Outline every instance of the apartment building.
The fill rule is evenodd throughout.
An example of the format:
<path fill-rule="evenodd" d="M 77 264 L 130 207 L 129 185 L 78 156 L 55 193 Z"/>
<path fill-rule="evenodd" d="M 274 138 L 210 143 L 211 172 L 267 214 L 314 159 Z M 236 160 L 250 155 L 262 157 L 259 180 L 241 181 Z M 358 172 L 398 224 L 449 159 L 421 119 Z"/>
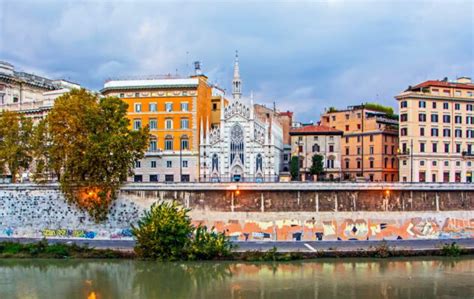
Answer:
<path fill-rule="evenodd" d="M 411 86 L 406 90 L 395 97 L 398 101 L 400 112 L 400 182 L 472 182 L 474 155 L 474 85 L 469 77 L 460 77 L 455 82 L 451 82 L 446 79 L 440 81 L 436 80 L 429 80 L 415 86 Z"/>
<path fill-rule="evenodd" d="M 312 165 L 312 159 L 315 154 L 319 154 L 323 157 L 324 177 L 331 180 L 341 178 L 341 138 L 344 132 L 330 127 L 319 125 L 307 125 L 305 126 L 291 128 L 289 133 L 291 140 L 291 156 L 297 156 L 299 159 L 299 172 L 302 180 L 305 181 L 311 179 L 310 169 Z"/>
<path fill-rule="evenodd" d="M 134 170 L 134 177 L 129 179 L 136 182 L 191 182 L 199 180 L 199 148 L 200 124 L 204 123 L 209 128 L 212 105 L 212 99 L 223 96 L 223 92 L 211 85 L 205 75 L 201 74 L 199 66 L 196 66 L 196 75 L 184 78 L 166 76 L 140 80 L 111 80 L 106 82 L 101 92 L 106 96 L 117 96 L 128 104 L 128 117 L 132 128 L 136 129 L 146 126 L 150 128 L 150 143 L 144 159 L 137 161 Z"/>
<path fill-rule="evenodd" d="M 398 139 L 398 122 L 397 118 L 389 108 L 374 104 L 362 104 L 364 105 L 351 106 L 343 110 L 332 108 L 325 112 L 321 117 L 321 125 L 333 128 L 343 132 L 341 143 L 341 156 L 343 179 L 348 180 L 381 181 L 391 182 L 398 181 L 398 161 L 397 157 Z"/>

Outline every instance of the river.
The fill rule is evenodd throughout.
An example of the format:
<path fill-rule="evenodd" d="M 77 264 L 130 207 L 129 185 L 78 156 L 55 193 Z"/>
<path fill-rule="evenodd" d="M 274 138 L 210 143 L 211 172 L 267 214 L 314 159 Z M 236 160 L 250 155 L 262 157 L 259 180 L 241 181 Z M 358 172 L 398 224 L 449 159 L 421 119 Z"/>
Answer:
<path fill-rule="evenodd" d="M 8 259 L 0 260 L 0 299 L 15 298 L 27 299 L 32 298 L 65 299 L 84 298 L 96 299 L 103 298 L 203 298 L 217 298 L 221 299 L 234 298 L 289 298 L 293 299 L 322 298 L 474 298 L 474 257 L 452 258 L 431 258 L 409 259 L 330 259 L 285 263 L 204 262 L 170 263 L 151 262 L 128 260 L 28 260 Z"/>

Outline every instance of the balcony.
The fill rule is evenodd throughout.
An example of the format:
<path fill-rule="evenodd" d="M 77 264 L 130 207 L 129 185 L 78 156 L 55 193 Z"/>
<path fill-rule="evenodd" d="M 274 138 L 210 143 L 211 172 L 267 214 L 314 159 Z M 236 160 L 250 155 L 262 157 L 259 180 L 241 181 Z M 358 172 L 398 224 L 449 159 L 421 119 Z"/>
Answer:
<path fill-rule="evenodd" d="M 466 159 L 474 159 L 474 152 L 467 151 L 463 151 L 462 153 L 462 157 Z"/>
<path fill-rule="evenodd" d="M 398 149 L 397 154 L 397 156 L 403 157 L 404 156 L 409 156 L 410 154 L 410 149 L 408 148 L 406 149 Z"/>

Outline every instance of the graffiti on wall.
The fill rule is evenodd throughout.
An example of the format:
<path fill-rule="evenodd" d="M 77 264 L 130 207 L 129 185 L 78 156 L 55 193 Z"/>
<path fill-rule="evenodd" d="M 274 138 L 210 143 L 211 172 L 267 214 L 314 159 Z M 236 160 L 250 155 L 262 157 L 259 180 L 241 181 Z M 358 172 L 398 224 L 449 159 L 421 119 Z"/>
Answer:
<path fill-rule="evenodd" d="M 236 220 L 222 221 L 194 221 L 195 226 L 199 224 L 213 227 L 217 231 L 224 232 L 233 240 L 245 241 L 250 240 L 306 241 L 329 240 L 366 240 L 399 239 L 474 238 L 474 219 L 461 219 L 447 218 L 441 221 L 434 218 L 415 217 L 403 220 L 373 219 L 350 219 L 322 221 L 308 220 L 309 221 L 286 220 L 263 222 L 247 220 L 241 221 Z"/>
<path fill-rule="evenodd" d="M 80 230 L 66 229 L 43 229 L 41 232 L 42 236 L 46 238 L 56 237 L 59 238 L 80 238 L 93 239 L 96 237 L 97 233 L 93 231 Z"/>

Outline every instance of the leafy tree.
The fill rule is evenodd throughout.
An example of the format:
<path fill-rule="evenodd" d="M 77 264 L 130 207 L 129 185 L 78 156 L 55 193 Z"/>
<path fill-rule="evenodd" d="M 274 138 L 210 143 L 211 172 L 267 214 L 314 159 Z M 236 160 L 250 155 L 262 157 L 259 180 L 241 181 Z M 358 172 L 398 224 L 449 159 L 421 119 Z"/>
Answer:
<path fill-rule="evenodd" d="M 292 157 L 290 161 L 290 173 L 292 180 L 297 180 L 299 176 L 299 157 L 297 156 L 292 156 Z"/>
<path fill-rule="evenodd" d="M 115 97 L 108 97 L 102 98 L 83 89 L 76 89 L 56 99 L 54 106 L 48 115 L 46 121 L 45 128 L 38 127 L 37 136 L 45 136 L 46 145 L 36 144 L 35 153 L 44 158 L 44 167 L 37 169 L 36 175 L 41 176 L 40 172 L 51 171 L 57 175 L 63 192 L 68 200 L 75 203 L 80 207 L 86 210 L 98 221 L 106 218 L 108 208 L 112 200 L 116 198 L 116 191 L 132 172 L 134 161 L 142 158 L 148 143 L 148 128 L 132 131 L 129 127 L 129 121 L 126 117 L 127 104 Z"/>
<path fill-rule="evenodd" d="M 310 168 L 310 171 L 311 175 L 317 175 L 319 178 L 319 175 L 323 174 L 324 170 L 323 160 L 323 156 L 319 154 L 314 154 L 312 157 L 312 164 Z"/>
<path fill-rule="evenodd" d="M 3 174 L 8 168 L 8 170 L 12 176 L 12 182 L 16 182 L 17 173 L 18 175 L 22 168 L 27 170 L 32 159 L 30 146 L 29 144 L 29 140 L 31 136 L 33 127 L 31 119 L 21 116 L 15 112 L 5 111 L 0 113 L 0 170 Z"/>
<path fill-rule="evenodd" d="M 154 259 L 171 261 L 179 260 L 212 259 L 229 255 L 232 246 L 227 237 L 222 233 L 209 232 L 206 227 L 200 226 L 194 227 L 188 214 L 189 210 L 182 207 L 176 202 L 162 202 L 158 204 L 154 203 L 151 207 L 138 222 L 137 226 L 132 225 L 132 232 L 136 240 L 135 252 L 142 258 Z"/>
<path fill-rule="evenodd" d="M 34 160 L 35 164 L 33 175 L 33 180 L 38 183 L 43 183 L 47 181 L 49 177 L 48 164 L 50 161 L 50 157 L 49 153 L 51 145 L 51 142 L 49 138 L 48 131 L 47 123 L 46 119 L 43 119 L 34 127 L 30 142 L 32 150 L 32 156 Z"/>

